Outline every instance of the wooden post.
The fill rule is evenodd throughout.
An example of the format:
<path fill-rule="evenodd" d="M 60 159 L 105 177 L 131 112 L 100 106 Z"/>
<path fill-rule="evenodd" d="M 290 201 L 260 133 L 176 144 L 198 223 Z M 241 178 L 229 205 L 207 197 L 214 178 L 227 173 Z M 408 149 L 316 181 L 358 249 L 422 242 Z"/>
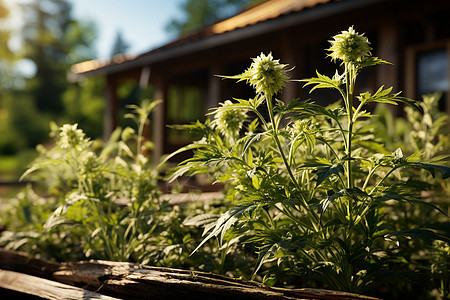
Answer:
<path fill-rule="evenodd" d="M 294 68 L 289 74 L 290 78 L 295 78 L 298 73 L 298 69 L 302 67 L 298 64 L 298 52 L 301 47 L 295 47 L 292 42 L 297 40 L 293 38 L 292 39 L 288 31 L 282 36 L 282 42 L 280 63 L 288 64 L 288 69 Z M 291 82 L 287 82 L 286 86 L 281 92 L 281 100 L 286 103 L 290 102 L 293 99 L 299 97 L 298 83 Z"/>
<path fill-rule="evenodd" d="M 117 95 L 117 84 L 115 80 L 111 76 L 107 76 L 106 79 L 105 105 L 104 116 L 104 125 L 103 136 L 104 140 L 108 140 L 112 133 L 118 125 L 118 109 L 119 103 Z"/>
<path fill-rule="evenodd" d="M 165 150 L 166 137 L 165 136 L 166 110 L 167 100 L 166 102 L 167 92 L 167 86 L 164 78 L 158 77 L 155 81 L 155 88 L 154 99 L 162 101 L 163 102 L 156 106 L 153 112 L 153 141 L 154 145 L 153 156 L 153 161 L 156 166 L 158 164 Z"/>
<path fill-rule="evenodd" d="M 393 64 L 394 65 L 381 65 L 376 67 L 377 73 L 377 82 L 376 86 L 384 85 L 386 88 L 391 87 L 398 87 L 399 69 L 400 60 L 399 59 L 399 39 L 398 26 L 392 21 L 384 21 L 380 23 L 378 39 L 379 43 L 377 50 L 376 56 Z"/>
<path fill-rule="evenodd" d="M 210 68 L 208 76 L 208 86 L 206 104 L 206 108 L 207 110 L 214 107 L 217 107 L 219 102 L 221 102 L 225 100 L 226 99 L 221 99 L 222 97 L 222 79 L 216 76 L 217 75 L 223 74 L 223 68 L 221 65 L 215 64 Z"/>

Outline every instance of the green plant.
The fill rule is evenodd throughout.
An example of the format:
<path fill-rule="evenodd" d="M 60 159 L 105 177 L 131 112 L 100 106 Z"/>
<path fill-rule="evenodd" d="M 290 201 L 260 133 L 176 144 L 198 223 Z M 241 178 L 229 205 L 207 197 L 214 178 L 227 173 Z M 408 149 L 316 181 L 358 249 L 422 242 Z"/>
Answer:
<path fill-rule="evenodd" d="M 389 212 L 393 202 L 427 206 L 442 213 L 438 207 L 421 199 L 420 193 L 427 185 L 418 179 L 410 180 L 410 169 L 427 171 L 433 176 L 450 177 L 450 168 L 435 163 L 439 160 L 428 157 L 426 162 L 420 152 L 406 157 L 400 147 L 392 152 L 385 150 L 382 141 L 375 139 L 367 123 L 373 115 L 364 109 L 368 103 L 408 104 L 420 111 L 421 107 L 418 103 L 392 92 L 392 88 L 381 87 L 373 94 L 366 92 L 355 96 L 355 86 L 358 74 L 365 68 L 388 63 L 372 55 L 368 39 L 351 28 L 334 37 L 328 50 L 333 61 L 340 61 L 343 69 L 331 77 L 317 73 L 317 77 L 300 81 L 315 89 L 330 88 L 338 91 L 343 101 L 324 108 L 309 101 L 293 100 L 287 104 L 275 98 L 288 79 L 288 69 L 270 54 L 256 57 L 248 70 L 239 75 L 224 77 L 244 81 L 256 88 L 256 96 L 250 100 L 238 99 L 225 102 L 212 112 L 213 120 L 184 126 L 189 130 L 202 131 L 203 138 L 171 154 L 194 149 L 194 155 L 172 171 L 171 181 L 184 174 L 212 173 L 217 180 L 227 184 L 226 196 L 233 204 L 229 210 L 205 223 L 205 236 L 196 251 L 212 238 L 216 236 L 223 247 L 237 242 L 259 255 L 252 275 L 264 274 L 263 283 L 270 284 L 281 282 L 359 292 L 371 290 L 380 285 L 407 281 L 421 275 L 414 271 L 415 261 L 409 260 L 408 244 L 410 240 L 440 240 L 448 243 L 449 239 L 435 229 L 414 227 L 399 227 L 395 214 Z M 269 113 L 269 120 L 265 119 L 260 111 L 265 104 Z M 250 111 L 257 117 L 246 123 Z"/>
<path fill-rule="evenodd" d="M 384 108 L 376 109 L 375 113 L 382 117 L 366 125 L 373 127 L 376 134 L 376 138 L 380 138 L 384 141 L 389 140 L 387 144 L 392 145 L 396 144 L 403 145 L 405 153 L 412 154 L 418 152 L 423 153 L 423 159 L 430 159 L 437 156 L 448 155 L 449 147 L 448 129 L 447 125 L 448 117 L 444 112 L 439 111 L 438 104 L 441 94 L 436 93 L 424 96 L 422 101 L 417 104 L 423 109 L 422 113 L 405 106 L 406 119 L 394 119 L 392 112 L 388 111 Z M 442 232 L 446 237 L 450 237 L 450 223 L 447 217 L 450 213 L 450 182 L 441 180 L 441 178 L 434 178 L 428 173 L 410 169 L 407 175 L 410 181 L 418 179 L 422 182 L 423 189 L 420 193 L 424 202 L 428 203 L 430 207 L 418 206 L 412 206 L 407 203 L 386 208 L 387 213 L 397 217 L 397 223 L 404 227 L 423 227 L 436 229 Z M 430 294 L 440 299 L 447 299 L 450 288 L 449 278 L 450 274 L 446 251 L 448 251 L 447 244 L 441 241 L 435 241 L 431 243 L 414 243 L 410 241 L 404 246 L 409 250 L 408 259 L 416 261 L 423 273 L 428 273 L 432 281 L 429 287 Z M 432 206 L 438 206 L 446 215 L 439 212 Z M 428 263 L 421 263 L 424 259 Z M 416 292 L 419 287 L 415 287 Z"/>
<path fill-rule="evenodd" d="M 139 239 L 146 239 L 155 227 L 152 212 L 164 204 L 158 202 L 158 191 L 156 187 L 156 171 L 149 167 L 148 159 L 142 154 L 149 147 L 142 139 L 142 134 L 148 115 L 157 102 L 152 103 L 144 103 L 142 107 L 133 106 L 134 114 L 129 115 L 137 124 L 138 132 L 131 128 L 115 131 L 107 145 L 102 149 L 96 149 L 95 143 L 87 138 L 77 124 L 71 125 L 67 124 L 59 128 L 53 124 L 53 134 L 56 138 L 56 145 L 49 150 L 39 146 L 40 155 L 21 178 L 30 178 L 44 184 L 44 189 L 58 205 L 46 220 L 42 230 L 44 235 L 53 233 L 53 229 L 70 225 L 76 228 L 82 228 L 86 237 L 78 237 L 78 244 L 85 248 L 85 256 L 118 260 L 142 260 L 138 251 Z M 74 253 L 74 257 L 80 257 Z"/>
<path fill-rule="evenodd" d="M 196 245 L 195 241 L 201 238 L 201 230 L 188 224 L 182 224 L 182 220 L 207 211 L 222 213 L 225 209 L 220 199 L 211 202 L 186 204 L 179 206 L 171 203 L 167 197 L 162 197 L 157 184 L 159 170 L 148 159 L 146 153 L 153 145 L 144 139 L 144 127 L 147 122 L 149 113 L 158 102 L 143 102 L 141 107 L 131 106 L 133 112 L 125 116 L 135 122 L 136 128 L 117 129 L 106 144 L 90 140 L 76 124 L 59 127 L 54 124 L 52 134 L 57 143 L 49 149 L 39 146 L 39 155 L 22 177 L 32 179 L 35 183 L 9 200 L 2 216 L 2 224 L 6 225 L 7 231 L 2 233 L 0 245 L 12 249 L 20 249 L 38 257 L 63 261 L 83 260 L 87 258 L 134 262 L 167 267 L 187 268 L 239 276 L 242 269 L 248 269 L 248 259 L 241 256 L 238 250 L 227 256 L 220 253 L 230 252 L 232 248 L 218 249 L 216 242 L 211 241 L 201 250 L 190 256 Z"/>

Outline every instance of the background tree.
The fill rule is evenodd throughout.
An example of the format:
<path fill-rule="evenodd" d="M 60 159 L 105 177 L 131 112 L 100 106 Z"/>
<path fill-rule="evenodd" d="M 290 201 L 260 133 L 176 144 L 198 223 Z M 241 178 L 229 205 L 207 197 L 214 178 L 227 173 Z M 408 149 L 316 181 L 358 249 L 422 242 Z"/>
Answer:
<path fill-rule="evenodd" d="M 11 100 L 10 92 L 16 83 L 18 74 L 15 70 L 14 65 L 19 57 L 10 49 L 9 44 L 12 32 L 11 23 L 9 20 L 10 11 L 4 0 L 0 0 L 0 71 L 2 75 L 0 79 L 0 154 L 8 153 L 13 153 L 16 149 L 15 134 L 11 131 L 9 126 L 10 116 L 8 109 L 8 105 Z"/>
<path fill-rule="evenodd" d="M 0 79 L 1 90 L 4 91 L 10 89 L 15 83 L 17 75 L 18 75 L 14 68 L 17 61 L 19 57 L 15 52 L 11 50 L 9 44 L 12 34 L 11 23 L 9 19 L 10 15 L 10 8 L 6 5 L 4 0 L 0 0 L 0 70 L 2 75 Z"/>
<path fill-rule="evenodd" d="M 121 31 L 117 31 L 115 40 L 111 51 L 111 55 L 110 56 L 112 57 L 118 54 L 122 54 L 127 52 L 130 46 L 124 39 Z"/>
<path fill-rule="evenodd" d="M 97 35 L 94 22 L 77 21 L 72 17 L 71 6 L 66 0 L 33 0 L 21 4 L 19 8 L 23 14 L 23 20 L 21 48 L 15 51 L 16 57 L 11 58 L 3 53 L 8 51 L 7 33 L 0 33 L 0 54 L 0 70 L 2 74 L 0 81 L 2 85 L 0 101 L 0 109 L 6 112 L 0 121 L 2 137 L 0 144 L 0 154 L 12 154 L 45 142 L 48 138 L 50 120 L 54 120 L 58 122 L 78 122 L 78 118 L 91 108 L 85 106 L 80 114 L 79 109 L 81 104 L 80 97 L 86 94 L 80 91 L 81 87 L 68 82 L 67 72 L 72 64 L 94 58 L 96 54 L 92 47 Z M 6 71 L 2 68 L 4 60 L 25 61 L 35 67 L 35 74 L 26 78 L 12 68 L 11 72 Z M 94 101 L 86 103 L 95 107 L 95 113 L 100 105 Z M 88 95 L 98 91 L 87 87 Z M 102 122 L 97 114 L 98 122 Z"/>
<path fill-rule="evenodd" d="M 166 30 L 177 35 L 182 35 L 199 29 L 205 26 L 210 25 L 215 22 L 233 15 L 237 13 L 247 6 L 263 1 L 265 0 L 186 0 L 181 4 L 184 15 L 183 19 L 174 19 L 166 26 Z"/>
<path fill-rule="evenodd" d="M 65 0 L 35 0 L 23 5 L 25 23 L 23 29 L 24 56 L 32 61 L 36 67 L 36 76 L 27 81 L 27 88 L 33 98 L 36 107 L 39 111 L 54 114 L 60 114 L 63 110 L 62 95 L 68 85 L 66 73 L 72 63 L 78 62 L 88 58 L 94 53 L 86 53 L 82 51 L 83 55 L 78 55 L 80 46 L 89 47 L 93 39 L 92 29 L 85 31 L 90 25 L 85 26 L 73 19 L 71 11 L 72 9 L 71 4 Z"/>

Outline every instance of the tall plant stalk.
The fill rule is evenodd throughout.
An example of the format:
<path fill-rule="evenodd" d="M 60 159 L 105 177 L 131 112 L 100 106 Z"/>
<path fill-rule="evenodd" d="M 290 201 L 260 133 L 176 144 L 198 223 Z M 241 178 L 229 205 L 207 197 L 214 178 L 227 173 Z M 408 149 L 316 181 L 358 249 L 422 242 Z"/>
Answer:
<path fill-rule="evenodd" d="M 283 149 L 280 142 L 278 132 L 279 123 L 275 121 L 275 118 L 273 110 L 272 96 L 266 93 L 265 92 L 265 96 L 269 113 L 269 117 L 272 125 L 273 135 L 276 144 L 285 166 L 289 175 L 297 190 L 300 190 L 300 187 L 297 181 L 297 180 L 292 172 L 291 167 L 287 159 Z"/>
<path fill-rule="evenodd" d="M 347 179 L 347 188 L 349 189 L 353 188 L 352 162 L 352 150 L 353 128 L 354 121 L 353 118 L 353 98 L 356 76 L 356 70 L 355 66 L 351 63 L 345 63 L 346 87 L 346 91 L 345 95 L 346 97 L 345 102 L 347 114 L 348 124 L 347 131 L 346 147 L 346 151 L 347 157 L 346 156 Z"/>

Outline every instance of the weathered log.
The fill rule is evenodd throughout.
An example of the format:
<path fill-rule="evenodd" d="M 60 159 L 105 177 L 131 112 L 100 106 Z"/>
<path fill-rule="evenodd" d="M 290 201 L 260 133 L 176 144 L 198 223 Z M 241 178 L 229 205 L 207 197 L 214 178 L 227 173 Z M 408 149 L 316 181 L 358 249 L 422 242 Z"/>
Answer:
<path fill-rule="evenodd" d="M 57 271 L 61 266 L 61 264 L 51 261 L 33 258 L 29 255 L 23 252 L 17 251 L 13 251 L 0 248 L 0 269 L 9 270 L 18 272 L 39 277 L 48 279 L 53 280 L 53 272 Z"/>
<path fill-rule="evenodd" d="M 21 293 L 35 296 L 46 299 L 56 299 L 54 300 L 63 299 L 73 300 L 84 299 L 97 299 L 112 300 L 117 298 L 106 296 L 84 289 L 37 277 L 12 271 L 0 270 L 0 287 L 5 289 L 17 291 Z"/>
<path fill-rule="evenodd" d="M 255 282 L 251 282 L 203 272 L 144 266 L 132 263 L 100 261 L 63 263 L 59 264 L 41 260 L 31 259 L 24 253 L 14 252 L 0 249 L 0 268 L 11 270 L 37 276 L 114 297 L 130 299 L 205 299 L 272 299 L 276 300 L 297 299 L 330 299 L 373 300 L 377 298 L 343 292 L 315 289 L 299 289 L 269 288 Z M 36 265 L 30 268 L 30 264 Z"/>

